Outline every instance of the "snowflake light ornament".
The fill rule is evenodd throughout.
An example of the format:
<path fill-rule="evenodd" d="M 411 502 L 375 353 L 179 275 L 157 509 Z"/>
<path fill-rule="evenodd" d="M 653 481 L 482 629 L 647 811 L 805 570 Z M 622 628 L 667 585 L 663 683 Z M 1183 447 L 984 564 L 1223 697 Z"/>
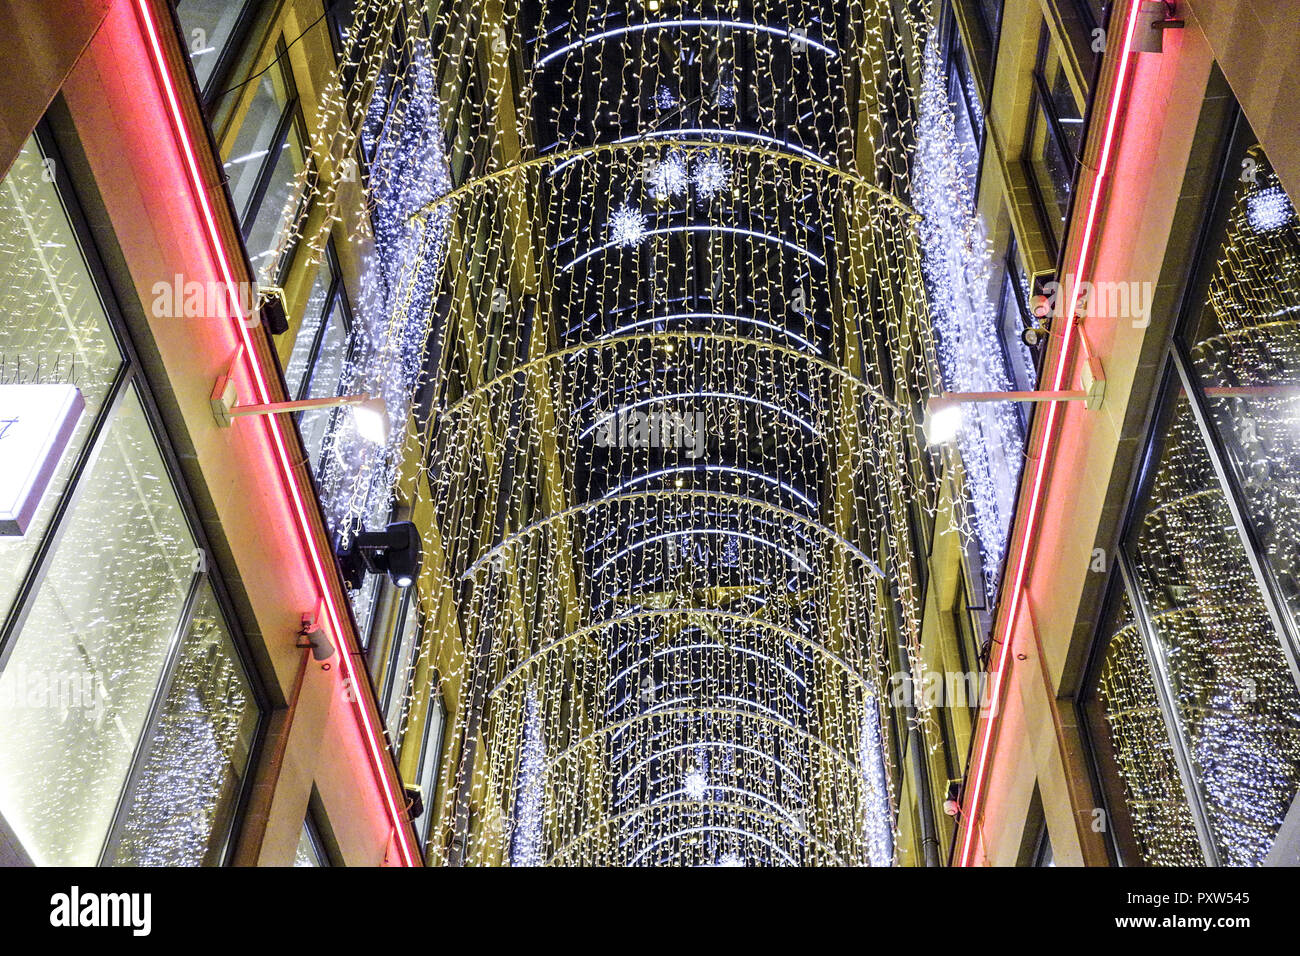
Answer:
<path fill-rule="evenodd" d="M 645 234 L 647 218 L 640 210 L 626 203 L 617 208 L 611 216 L 609 222 L 611 241 L 621 248 L 627 248 L 637 245 Z"/>
<path fill-rule="evenodd" d="M 693 177 L 698 197 L 702 199 L 709 199 L 729 188 L 731 170 L 728 162 L 724 157 L 716 153 L 709 153 L 694 164 Z"/>

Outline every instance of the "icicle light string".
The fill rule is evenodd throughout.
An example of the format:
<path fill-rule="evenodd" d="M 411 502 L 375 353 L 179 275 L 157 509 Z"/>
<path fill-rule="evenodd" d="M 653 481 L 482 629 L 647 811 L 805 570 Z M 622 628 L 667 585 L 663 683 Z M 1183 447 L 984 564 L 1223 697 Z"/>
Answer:
<path fill-rule="evenodd" d="M 465 861 L 704 865 L 892 863 L 896 804 L 892 712 L 884 697 L 898 627 L 916 670 L 921 605 L 909 508 L 933 515 L 938 493 L 917 434 L 915 411 L 938 382 L 914 216 L 899 198 L 909 195 L 907 151 L 914 127 L 903 42 L 924 36 L 924 21 L 897 22 L 888 3 L 723 4 L 655 13 L 590 3 L 575 20 L 545 4 L 437 11 L 426 30 L 414 4 L 366 0 L 345 45 L 343 82 L 329 95 L 338 129 L 312 146 L 318 171 L 344 170 L 360 144 L 372 158 L 364 188 L 373 229 L 342 223 L 371 259 L 358 346 L 343 382 L 382 391 L 404 420 L 417 385 L 433 388 L 435 414 L 375 451 L 335 426 L 321 484 L 332 523 L 343 534 L 383 519 L 398 481 L 414 512 L 432 513 L 441 566 L 419 581 L 426 626 L 419 669 L 465 692 L 449 721 L 447 754 L 460 753 L 472 722 L 479 727 L 473 766 L 457 766 L 442 789 L 477 803 Z M 305 194 L 331 211 L 323 231 L 351 214 L 328 175 L 303 179 Z M 283 248 L 323 249 L 325 231 L 286 235 Z M 505 100 L 517 104 L 514 124 L 497 124 Z M 673 28 L 615 29 L 674 19 Z M 451 130 L 456 172 L 442 150 Z M 458 627 L 436 627 L 450 610 Z"/>

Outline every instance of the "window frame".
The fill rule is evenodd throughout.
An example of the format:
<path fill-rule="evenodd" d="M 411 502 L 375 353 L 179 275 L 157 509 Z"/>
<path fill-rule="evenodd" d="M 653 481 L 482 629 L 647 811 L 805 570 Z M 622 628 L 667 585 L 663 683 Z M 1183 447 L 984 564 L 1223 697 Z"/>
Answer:
<path fill-rule="evenodd" d="M 1071 145 L 1062 125 L 1051 89 L 1044 74 L 1047 56 L 1056 43 L 1046 19 L 1040 19 L 1039 43 L 1031 76 L 1031 92 L 1021 161 L 1024 168 L 1039 219 L 1053 259 L 1060 254 L 1068 227 L 1080 170 L 1080 154 L 1086 143 L 1087 109 L 1080 110 L 1080 141 L 1078 149 Z M 1036 169 L 1039 161 L 1034 149 L 1038 125 L 1044 121 L 1046 125 L 1042 136 L 1050 138 L 1070 170 L 1065 207 L 1058 218 L 1054 209 L 1055 201 L 1049 197 Z M 1066 71 L 1066 60 L 1059 47 L 1055 50 L 1061 71 Z"/>
<path fill-rule="evenodd" d="M 241 237 L 246 244 L 260 216 L 266 211 L 264 207 L 283 150 L 289 146 L 291 132 L 296 132 L 302 153 L 302 161 L 309 179 L 315 176 L 309 131 L 301 111 L 301 102 L 292 68 L 286 59 L 288 50 L 282 36 L 277 38 L 272 59 L 262 72 L 278 71 L 285 89 L 286 97 L 272 137 L 267 146 L 267 154 L 261 160 L 252 181 L 253 185 L 243 209 L 236 209 Z M 280 286 L 291 269 L 297 249 L 297 242 L 288 245 L 276 275 L 269 277 L 269 284 Z M 294 218 L 300 218 L 303 211 L 302 202 L 311 202 L 304 197 L 294 214 Z M 252 80 L 261 78 L 259 74 L 246 82 L 253 87 L 251 96 L 256 97 L 256 87 Z M 253 260 L 254 272 L 260 271 L 257 262 Z M 240 132 L 237 127 L 231 132 L 236 138 Z"/>
<path fill-rule="evenodd" d="M 207 80 L 200 83 L 189 50 L 189 37 L 182 19 L 179 4 L 182 0 L 173 0 L 171 7 L 175 26 L 187 53 L 186 60 L 193 74 L 201 105 L 205 115 L 210 121 L 225 94 L 232 91 L 227 88 L 254 26 L 264 10 L 266 0 L 237 0 L 243 5 L 230 33 L 219 51 L 214 67 Z"/>
<path fill-rule="evenodd" d="M 441 676 L 435 667 L 430 673 L 430 694 L 416 775 L 424 805 L 424 810 L 420 820 L 415 823 L 421 846 L 426 846 L 433 833 L 433 819 L 436 814 L 437 800 L 441 778 L 442 763 L 445 756 L 449 715 L 441 685 Z M 438 715 L 437 741 L 431 751 L 430 718 L 435 711 Z M 426 791 L 426 780 L 431 782 Z"/>
<path fill-rule="evenodd" d="M 86 487 L 88 475 L 128 394 L 135 391 L 170 487 L 202 562 L 192 573 L 181 612 L 176 621 L 141 731 L 135 742 L 126 777 L 118 793 L 112 820 L 101 845 L 98 861 L 101 866 L 114 845 L 149 752 L 161 707 L 165 702 L 203 583 L 209 584 L 229 634 L 237 662 L 248 683 L 257 718 L 243 778 L 233 805 L 219 865 L 228 865 L 235 851 L 264 743 L 271 703 L 220 571 L 211 558 L 216 553 L 209 540 L 121 308 L 119 289 L 100 249 L 105 239 L 86 216 L 81 196 L 97 189 L 97 184 L 74 181 L 61 144 L 62 137 L 75 135 L 66 123 L 57 132 L 48 113 L 39 122 L 33 134 L 44 158 L 54 160 L 54 186 L 122 358 L 121 362 L 69 476 L 68 481 L 0 629 L 0 671 L 7 665 L 69 525 L 69 519 Z M 60 97 L 51 110 L 65 108 Z"/>

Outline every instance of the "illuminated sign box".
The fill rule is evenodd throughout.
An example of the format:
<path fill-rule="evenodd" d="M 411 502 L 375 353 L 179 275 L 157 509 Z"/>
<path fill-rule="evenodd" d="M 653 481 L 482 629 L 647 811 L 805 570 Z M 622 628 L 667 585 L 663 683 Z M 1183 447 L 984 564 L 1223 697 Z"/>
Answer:
<path fill-rule="evenodd" d="M 0 536 L 20 536 L 25 534 L 65 452 L 85 407 L 84 400 L 78 388 L 65 384 L 0 384 Z"/>

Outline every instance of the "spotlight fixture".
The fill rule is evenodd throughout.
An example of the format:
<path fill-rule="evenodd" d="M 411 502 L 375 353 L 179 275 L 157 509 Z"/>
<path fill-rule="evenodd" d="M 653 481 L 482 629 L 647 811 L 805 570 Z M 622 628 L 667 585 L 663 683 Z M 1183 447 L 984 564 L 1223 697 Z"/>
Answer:
<path fill-rule="evenodd" d="M 242 346 L 232 361 L 229 371 L 218 378 L 210 398 L 210 406 L 215 420 L 220 427 L 227 428 L 239 417 L 279 414 L 318 408 L 348 406 L 353 409 L 353 421 L 359 435 L 367 441 L 381 445 L 386 444 L 389 436 L 390 424 L 386 403 L 382 396 L 373 396 L 367 393 L 300 400 L 239 405 L 234 369 L 242 351 Z"/>
<path fill-rule="evenodd" d="M 288 318 L 283 299 L 283 288 L 266 286 L 259 289 L 259 303 L 258 307 L 261 320 L 272 334 L 279 335 L 287 331 L 289 326 Z"/>
<path fill-rule="evenodd" d="M 333 656 L 336 650 L 333 644 L 329 639 L 320 620 L 319 610 L 316 614 L 303 614 L 296 647 L 303 649 L 311 648 L 313 659 L 318 662 L 324 662 Z M 329 669 L 329 664 L 323 664 L 323 669 Z"/>
<path fill-rule="evenodd" d="M 1083 401 L 1088 409 L 1093 410 L 1099 407 L 1104 396 L 1105 379 L 1087 372 L 1090 366 L 1085 366 L 1084 389 L 1060 391 L 1039 390 L 1033 391 L 977 392 L 946 392 L 930 398 L 925 407 L 922 428 L 927 443 L 932 446 L 950 444 L 959 436 L 962 419 L 960 405 L 1004 401 L 1052 402 L 1061 401 Z"/>
<path fill-rule="evenodd" d="M 336 553 L 345 579 L 354 590 L 360 588 L 366 573 L 386 573 L 394 585 L 400 588 L 409 587 L 418 575 L 422 558 L 421 541 L 415 525 L 408 521 L 389 523 L 384 531 L 364 532 L 355 535 L 347 548 Z"/>
<path fill-rule="evenodd" d="M 1027 326 L 1021 330 L 1021 340 L 1028 348 L 1034 348 L 1041 344 L 1049 333 L 1047 328 L 1040 326 Z"/>

